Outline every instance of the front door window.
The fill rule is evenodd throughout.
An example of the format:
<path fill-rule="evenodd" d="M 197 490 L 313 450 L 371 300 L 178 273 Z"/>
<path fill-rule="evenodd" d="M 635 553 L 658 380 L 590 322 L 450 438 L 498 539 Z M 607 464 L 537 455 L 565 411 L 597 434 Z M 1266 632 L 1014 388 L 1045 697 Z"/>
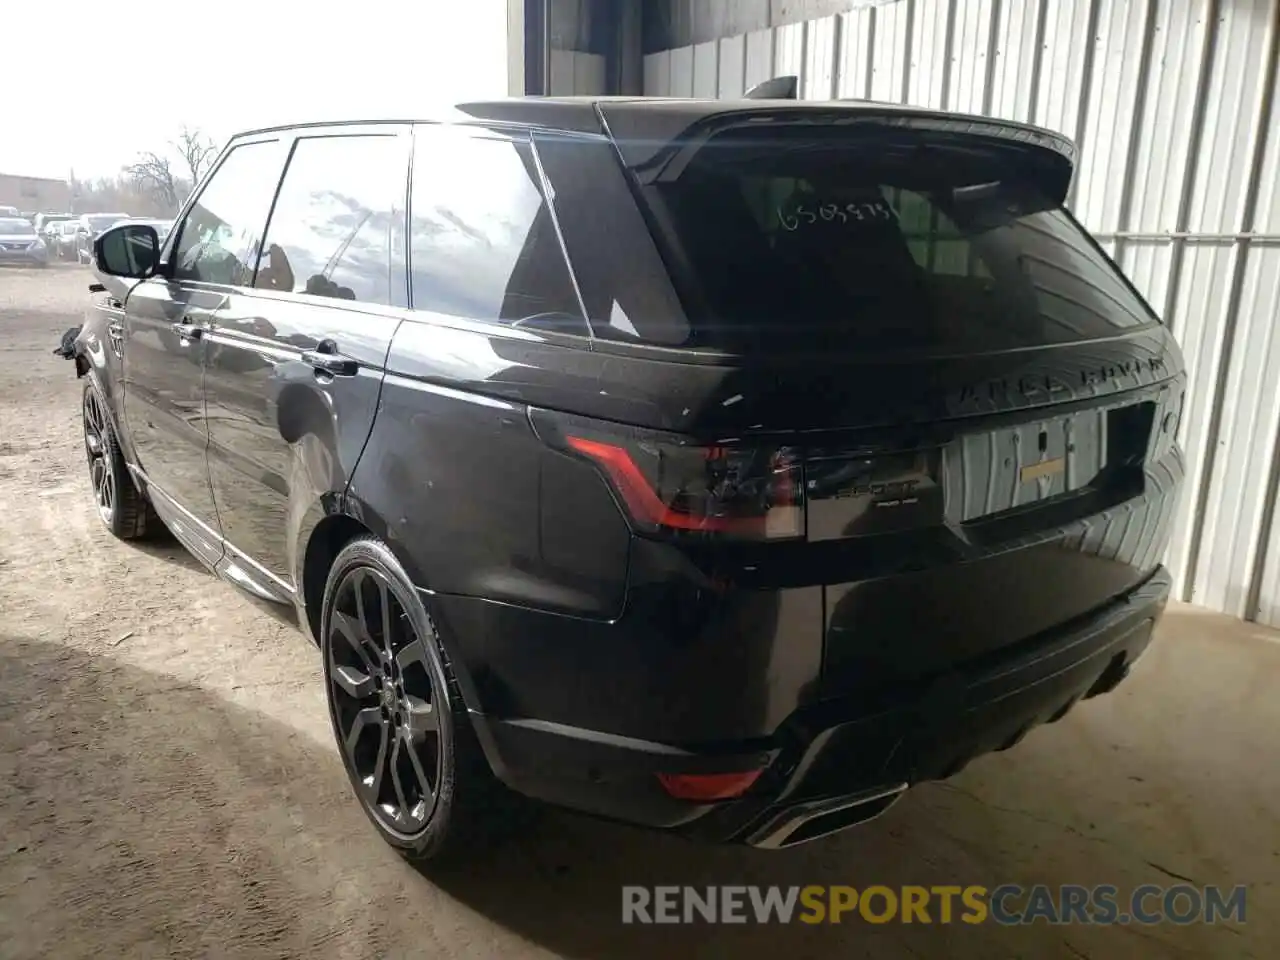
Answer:
<path fill-rule="evenodd" d="M 249 286 L 271 203 L 279 179 L 282 162 L 282 146 L 277 140 L 240 144 L 231 150 L 217 169 L 183 222 L 174 257 L 173 278 L 237 286 Z"/>

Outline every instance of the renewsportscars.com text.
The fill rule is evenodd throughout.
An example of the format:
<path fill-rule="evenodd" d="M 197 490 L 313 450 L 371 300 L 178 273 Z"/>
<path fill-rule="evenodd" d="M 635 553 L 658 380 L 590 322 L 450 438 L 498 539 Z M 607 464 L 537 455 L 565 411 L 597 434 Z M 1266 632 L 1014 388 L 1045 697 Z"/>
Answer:
<path fill-rule="evenodd" d="M 1035 923 L 1101 925 L 1137 925 L 1245 922 L 1246 888 L 1141 885 L 1124 894 L 1114 885 L 1025 886 L 1010 884 L 990 888 L 978 885 L 900 886 L 873 885 L 862 888 L 841 885 L 684 887 L 678 886 L 623 886 L 622 891 L 622 923 L 627 924 L 762 924 L 863 922 L 867 923 L 980 924 L 1018 925 Z"/>

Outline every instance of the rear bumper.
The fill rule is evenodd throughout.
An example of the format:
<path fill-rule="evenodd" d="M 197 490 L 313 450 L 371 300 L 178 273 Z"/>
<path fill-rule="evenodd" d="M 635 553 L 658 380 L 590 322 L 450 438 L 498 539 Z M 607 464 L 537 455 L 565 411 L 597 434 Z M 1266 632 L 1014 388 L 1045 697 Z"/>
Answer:
<path fill-rule="evenodd" d="M 1034 726 L 1060 719 L 1077 701 L 1113 690 L 1145 650 L 1167 602 L 1172 581 L 1162 567 L 1137 588 L 1090 614 L 992 655 L 969 662 L 919 687 L 886 691 L 874 701 L 827 701 L 797 710 L 767 739 L 693 750 L 534 720 L 497 719 L 473 713 L 476 730 L 497 776 L 518 792 L 563 806 L 640 825 L 673 830 L 717 842 L 743 842 L 766 848 L 788 846 L 824 835 L 870 818 L 886 808 L 911 784 L 952 776 L 974 757 L 1013 746 Z M 661 787 L 655 774 L 736 772 L 764 768 L 764 772 L 742 799 L 713 804 L 672 799 Z"/>

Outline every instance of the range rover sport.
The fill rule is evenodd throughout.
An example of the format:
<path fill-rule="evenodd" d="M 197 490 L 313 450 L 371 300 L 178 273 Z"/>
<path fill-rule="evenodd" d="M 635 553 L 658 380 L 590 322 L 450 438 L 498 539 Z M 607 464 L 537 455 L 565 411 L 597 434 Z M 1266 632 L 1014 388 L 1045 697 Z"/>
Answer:
<path fill-rule="evenodd" d="M 99 294 L 76 341 L 87 455 L 98 514 L 117 537 L 144 537 L 163 525 L 216 574 L 290 613 L 318 642 L 335 740 L 357 798 L 383 838 L 409 857 L 437 857 L 492 826 L 513 794 L 704 839 L 779 849 L 870 819 L 916 782 L 945 777 L 1121 682 L 1149 642 L 1171 585 L 1161 562 L 1183 469 L 1177 437 L 1186 373 L 1172 335 L 1065 206 L 1075 149 L 1055 133 L 1011 123 L 878 104 L 549 98 L 462 105 L 431 122 L 316 124 L 235 136 L 161 242 L 149 224 L 121 224 L 94 240 Z"/>

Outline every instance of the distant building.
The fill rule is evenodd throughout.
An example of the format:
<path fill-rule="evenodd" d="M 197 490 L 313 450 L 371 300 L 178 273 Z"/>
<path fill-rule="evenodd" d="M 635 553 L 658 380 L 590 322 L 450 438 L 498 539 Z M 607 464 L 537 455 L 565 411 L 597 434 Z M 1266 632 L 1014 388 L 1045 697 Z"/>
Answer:
<path fill-rule="evenodd" d="M 20 176 L 0 173 L 0 205 L 13 206 L 22 211 L 47 212 L 68 212 L 71 206 L 71 188 L 66 180 L 50 178 Z"/>

